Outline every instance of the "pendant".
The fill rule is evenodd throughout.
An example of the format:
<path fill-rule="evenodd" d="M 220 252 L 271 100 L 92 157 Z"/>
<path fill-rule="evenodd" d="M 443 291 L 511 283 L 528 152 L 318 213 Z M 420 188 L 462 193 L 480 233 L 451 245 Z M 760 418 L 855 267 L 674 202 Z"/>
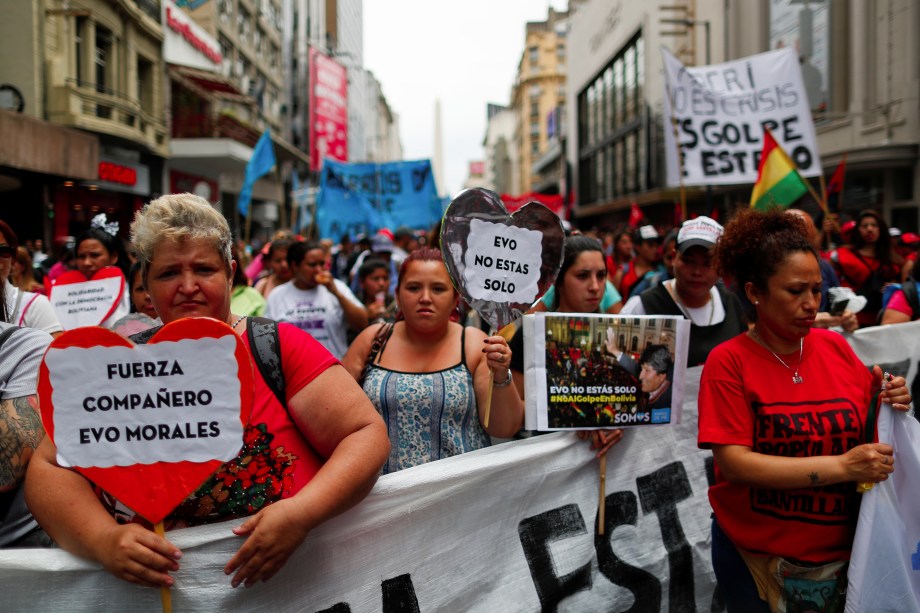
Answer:
<path fill-rule="evenodd" d="M 803 383 L 803 378 L 797 374 L 795 374 L 792 378 L 793 383 L 795 384 L 799 384 Z"/>

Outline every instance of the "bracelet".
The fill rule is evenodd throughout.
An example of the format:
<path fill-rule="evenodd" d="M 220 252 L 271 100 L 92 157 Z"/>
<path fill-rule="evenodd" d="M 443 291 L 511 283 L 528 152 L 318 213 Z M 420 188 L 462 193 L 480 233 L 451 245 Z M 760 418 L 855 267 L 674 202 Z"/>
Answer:
<path fill-rule="evenodd" d="M 494 378 L 494 373 L 493 376 L 493 387 L 504 387 L 509 385 L 512 381 L 512 373 L 509 367 L 507 370 L 507 377 L 505 381 L 501 382 L 497 382 Z"/>

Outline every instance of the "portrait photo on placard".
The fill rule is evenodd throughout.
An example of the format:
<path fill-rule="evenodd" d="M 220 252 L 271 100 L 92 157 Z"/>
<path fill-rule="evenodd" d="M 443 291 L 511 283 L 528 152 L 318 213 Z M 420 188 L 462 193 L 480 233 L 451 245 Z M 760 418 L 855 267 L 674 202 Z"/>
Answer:
<path fill-rule="evenodd" d="M 686 366 L 687 330 L 681 319 L 668 317 L 630 317 L 595 315 L 538 314 L 534 321 L 534 373 L 536 377 L 538 430 L 585 429 L 666 424 L 677 421 L 682 400 L 683 376 Z"/>

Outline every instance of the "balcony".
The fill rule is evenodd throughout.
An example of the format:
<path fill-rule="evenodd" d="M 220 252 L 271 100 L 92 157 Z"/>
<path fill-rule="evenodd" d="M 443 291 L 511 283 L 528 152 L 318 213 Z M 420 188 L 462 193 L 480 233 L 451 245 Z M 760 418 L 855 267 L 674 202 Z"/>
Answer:
<path fill-rule="evenodd" d="M 63 85 L 52 86 L 49 91 L 49 119 L 56 124 L 95 132 L 129 140 L 147 148 L 154 154 L 164 157 L 168 155 L 168 131 L 165 117 L 155 117 L 142 109 L 140 102 L 114 90 L 76 79 L 66 79 Z"/>

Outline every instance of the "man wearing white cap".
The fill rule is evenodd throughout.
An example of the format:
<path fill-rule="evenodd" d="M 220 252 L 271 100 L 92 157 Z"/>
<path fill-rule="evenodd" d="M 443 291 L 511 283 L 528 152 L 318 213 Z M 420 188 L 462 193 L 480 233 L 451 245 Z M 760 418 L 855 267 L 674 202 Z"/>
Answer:
<path fill-rule="evenodd" d="M 709 217 L 702 216 L 683 223 L 677 237 L 674 265 L 674 278 L 629 299 L 621 311 L 621 315 L 680 315 L 691 321 L 688 366 L 695 366 L 704 363 L 710 351 L 717 345 L 747 330 L 742 306 L 738 298 L 718 283 L 718 275 L 711 261 L 711 252 L 722 233 L 723 227 Z"/>

